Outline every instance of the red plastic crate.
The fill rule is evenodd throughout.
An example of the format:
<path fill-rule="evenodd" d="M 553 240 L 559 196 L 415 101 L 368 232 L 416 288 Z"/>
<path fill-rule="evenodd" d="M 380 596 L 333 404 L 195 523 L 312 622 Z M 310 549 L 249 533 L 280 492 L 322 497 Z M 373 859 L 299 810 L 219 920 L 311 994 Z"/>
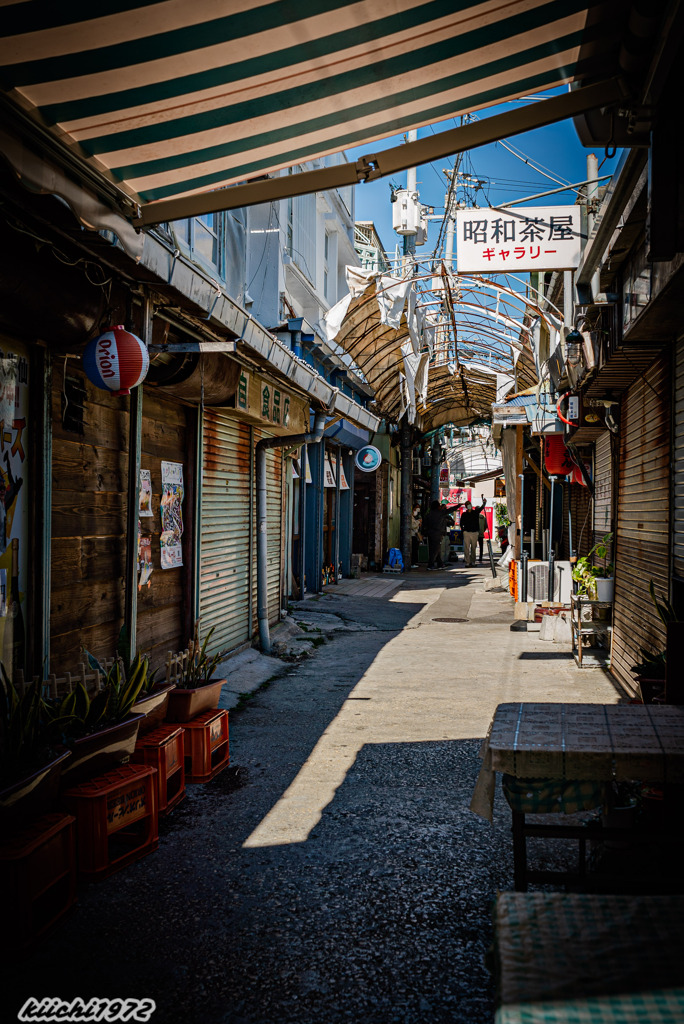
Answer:
<path fill-rule="evenodd" d="M 68 911 L 75 901 L 76 871 L 75 848 L 75 818 L 69 814 L 51 813 L 36 819 L 0 843 L 0 897 L 3 908 L 3 927 L 0 931 L 0 948 L 6 953 L 18 952 L 27 948 Z"/>
<path fill-rule="evenodd" d="M 157 770 L 156 782 L 159 814 L 168 813 L 185 797 L 184 729 L 179 725 L 167 724 L 139 737 L 131 761 L 151 766 Z"/>
<path fill-rule="evenodd" d="M 215 710 L 206 712 L 183 724 L 185 731 L 185 773 L 186 781 L 192 783 L 201 783 L 209 781 L 229 764 L 229 737 L 228 712 L 224 710 Z"/>
<path fill-rule="evenodd" d="M 156 849 L 158 845 L 158 821 L 156 769 L 145 765 L 129 764 L 115 769 L 69 790 L 63 795 L 64 803 L 75 816 L 77 824 L 77 860 L 79 873 L 92 878 L 103 878 Z"/>

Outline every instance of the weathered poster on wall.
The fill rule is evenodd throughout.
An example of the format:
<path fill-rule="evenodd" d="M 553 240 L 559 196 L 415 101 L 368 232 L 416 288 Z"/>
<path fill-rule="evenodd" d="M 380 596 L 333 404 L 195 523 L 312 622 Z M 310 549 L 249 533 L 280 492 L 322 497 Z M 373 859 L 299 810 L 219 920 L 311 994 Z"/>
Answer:
<path fill-rule="evenodd" d="M 29 573 L 28 514 L 28 478 L 27 455 L 29 448 L 29 377 L 28 354 L 24 347 L 0 335 L 0 656 L 9 675 L 26 666 L 26 608 Z"/>
<path fill-rule="evenodd" d="M 153 518 L 152 499 L 151 470 L 140 469 L 140 476 L 139 505 L 139 516 Z"/>
<path fill-rule="evenodd" d="M 333 488 L 336 487 L 336 478 L 334 469 L 329 455 L 326 455 L 324 469 L 324 486 Z"/>
<path fill-rule="evenodd" d="M 182 513 L 183 491 L 183 464 L 162 461 L 161 466 L 162 488 L 161 511 L 160 562 L 162 569 L 170 569 L 182 566 L 182 545 L 183 523 Z"/>

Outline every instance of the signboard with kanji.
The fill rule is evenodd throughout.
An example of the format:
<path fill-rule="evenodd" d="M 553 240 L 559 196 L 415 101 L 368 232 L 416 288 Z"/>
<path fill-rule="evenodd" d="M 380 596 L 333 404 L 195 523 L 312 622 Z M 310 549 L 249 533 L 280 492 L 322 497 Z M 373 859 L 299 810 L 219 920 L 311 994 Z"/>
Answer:
<path fill-rule="evenodd" d="M 582 248 L 581 210 L 579 206 L 558 206 L 517 209 L 466 209 L 457 211 L 457 273 L 484 272 L 488 273 L 572 269 L 578 267 Z"/>

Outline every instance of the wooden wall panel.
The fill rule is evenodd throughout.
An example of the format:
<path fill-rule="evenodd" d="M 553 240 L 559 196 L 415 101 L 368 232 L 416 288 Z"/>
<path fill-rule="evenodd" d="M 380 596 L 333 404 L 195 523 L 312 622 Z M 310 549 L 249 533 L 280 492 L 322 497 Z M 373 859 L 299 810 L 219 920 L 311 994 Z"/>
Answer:
<path fill-rule="evenodd" d="M 73 671 L 80 660 L 82 645 L 102 657 L 112 655 L 123 617 L 124 600 L 125 504 L 128 434 L 128 401 L 94 387 L 75 366 L 67 365 L 67 375 L 81 379 L 86 389 L 83 435 L 65 430 L 62 425 L 64 369 L 57 367 L 53 375 L 52 417 L 53 427 L 51 595 L 51 671 Z"/>
<path fill-rule="evenodd" d="M 86 391 L 83 435 L 62 428 L 63 374 L 57 369 L 53 376 L 53 482 L 51 628 L 51 670 L 58 672 L 73 670 L 79 661 L 82 645 L 100 657 L 112 656 L 124 617 L 129 400 L 95 388 L 76 368 L 68 367 L 68 375 L 82 378 Z M 149 585 L 138 593 L 138 647 L 149 652 L 155 665 L 163 663 L 168 650 L 181 648 L 188 639 L 184 622 L 186 569 L 161 570 L 159 545 L 162 459 L 183 463 L 185 481 L 193 470 L 187 459 L 187 411 L 184 406 L 158 397 L 148 389 L 143 398 L 142 468 L 151 470 L 154 517 L 141 519 L 143 532 L 152 534 L 153 573 Z M 185 529 L 191 529 L 189 501 L 185 498 L 183 510 Z"/>

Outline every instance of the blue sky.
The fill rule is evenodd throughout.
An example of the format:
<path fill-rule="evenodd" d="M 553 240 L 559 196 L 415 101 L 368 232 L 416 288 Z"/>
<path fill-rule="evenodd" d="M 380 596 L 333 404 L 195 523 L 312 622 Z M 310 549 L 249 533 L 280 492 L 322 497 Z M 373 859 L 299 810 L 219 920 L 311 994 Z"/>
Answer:
<path fill-rule="evenodd" d="M 470 191 L 466 198 L 481 206 L 494 205 L 557 187 L 547 175 L 569 184 L 586 180 L 586 159 L 591 150 L 581 146 L 572 119 L 503 140 L 521 156 L 515 156 L 501 144 L 492 144 L 469 151 L 463 158 L 460 169 L 485 183 L 476 191 Z M 356 220 L 373 220 L 390 257 L 401 238 L 393 232 L 389 182 L 405 188 L 406 171 L 394 176 L 358 186 L 356 190 Z M 418 190 L 422 204 L 435 207 L 435 213 L 443 213 L 446 179 L 442 171 L 455 163 L 452 158 L 421 166 L 417 171 Z M 401 135 L 345 151 L 349 160 L 356 160 L 359 156 L 402 144 L 405 138 Z M 573 203 L 576 194 L 569 190 L 525 205 L 547 206 Z M 430 224 L 428 244 L 417 250 L 418 259 L 428 258 L 434 248 L 439 231 L 440 223 L 433 220 Z M 482 118 L 513 109 L 516 105 L 529 104 L 530 99 L 520 99 L 478 112 L 477 116 Z M 460 123 L 460 118 L 418 130 L 418 139 L 449 129 Z M 614 157 L 604 162 L 599 174 L 609 174 L 616 167 L 620 154 L 619 150 Z M 594 150 L 600 165 L 604 158 L 603 150 Z M 546 91 L 542 97 L 552 96 L 563 89 Z M 530 159 L 532 163 L 525 163 L 524 158 Z"/>

